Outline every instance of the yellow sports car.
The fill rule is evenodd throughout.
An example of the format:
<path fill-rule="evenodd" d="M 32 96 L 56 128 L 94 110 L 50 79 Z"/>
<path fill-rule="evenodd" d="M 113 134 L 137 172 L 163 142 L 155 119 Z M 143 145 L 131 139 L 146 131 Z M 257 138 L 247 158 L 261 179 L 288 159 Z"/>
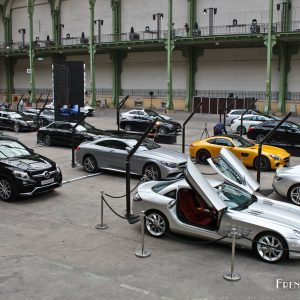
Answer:
<path fill-rule="evenodd" d="M 243 138 L 238 135 L 227 135 L 214 136 L 203 140 L 194 141 L 190 146 L 190 154 L 191 158 L 196 158 L 200 164 L 206 164 L 208 158 L 218 156 L 221 149 L 224 147 L 228 149 L 238 157 L 246 167 L 252 167 L 257 168 L 258 162 L 257 158 L 258 156 L 258 144 L 252 144 Z M 261 170 L 266 171 L 271 169 L 275 169 L 280 167 L 284 167 L 289 165 L 290 158 L 290 154 L 286 150 L 276 147 L 267 145 L 263 145 L 262 149 L 261 164 Z"/>

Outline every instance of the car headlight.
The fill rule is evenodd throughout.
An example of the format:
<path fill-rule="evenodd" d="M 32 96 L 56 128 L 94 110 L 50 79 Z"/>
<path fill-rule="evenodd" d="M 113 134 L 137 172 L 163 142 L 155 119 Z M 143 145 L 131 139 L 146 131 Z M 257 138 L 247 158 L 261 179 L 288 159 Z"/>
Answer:
<path fill-rule="evenodd" d="M 279 181 L 283 178 L 280 177 L 276 174 L 275 174 L 274 179 L 275 181 Z"/>
<path fill-rule="evenodd" d="M 61 173 L 61 170 L 57 164 L 56 165 L 56 171 L 59 173 Z"/>
<path fill-rule="evenodd" d="M 158 121 L 157 121 L 155 125 L 160 125 L 162 123 Z"/>
<path fill-rule="evenodd" d="M 296 230 L 293 230 L 294 233 L 297 238 L 300 239 L 300 231 Z"/>
<path fill-rule="evenodd" d="M 171 162 L 161 161 L 161 163 L 165 166 L 169 167 L 170 168 L 176 168 L 176 164 Z"/>
<path fill-rule="evenodd" d="M 273 154 L 270 154 L 271 157 L 276 160 L 281 160 L 281 157 L 277 155 Z"/>
<path fill-rule="evenodd" d="M 20 171 L 16 170 L 14 170 L 13 173 L 15 177 L 23 181 L 26 181 L 35 182 L 34 180 L 30 178 L 27 172 Z"/>

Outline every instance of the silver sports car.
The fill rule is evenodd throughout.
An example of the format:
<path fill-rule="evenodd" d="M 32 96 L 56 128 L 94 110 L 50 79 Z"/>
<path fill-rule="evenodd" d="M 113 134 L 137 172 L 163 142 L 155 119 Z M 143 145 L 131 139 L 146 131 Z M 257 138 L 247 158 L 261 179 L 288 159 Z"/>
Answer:
<path fill-rule="evenodd" d="M 160 146 L 154 142 L 146 138 L 144 141 L 132 157 L 130 162 L 131 170 L 131 174 L 142 175 L 146 175 L 149 180 L 153 180 L 177 178 L 184 172 L 187 161 L 187 157 L 186 155 Z M 138 140 L 125 138 L 111 137 L 103 137 L 91 142 L 86 142 L 79 145 L 76 149 L 76 161 L 84 167 L 85 171 L 92 173 L 99 169 L 104 169 L 125 172 L 125 164 L 128 153 L 136 144 Z"/>
<path fill-rule="evenodd" d="M 145 183 L 139 186 L 138 191 L 135 195 L 132 208 L 134 214 L 138 215 L 143 210 L 146 215 L 145 223 L 147 232 L 154 237 L 162 237 L 170 231 L 210 240 L 218 239 L 225 237 L 221 242 L 232 243 L 229 237 L 234 227 L 240 236 L 236 241 L 239 246 L 253 250 L 260 259 L 269 263 L 275 263 L 288 257 L 292 259 L 300 258 L 300 208 L 296 206 L 266 198 L 259 194 L 247 191 L 253 186 L 253 182 L 246 184 L 247 178 L 232 175 L 231 181 L 236 181 L 237 177 L 240 184 L 236 185 L 228 181 L 222 181 L 215 179 L 207 180 L 200 172 L 190 159 L 188 160 L 185 179 L 161 182 L 154 181 Z M 237 159 L 226 149 L 222 149 L 220 161 L 228 163 L 225 159 L 232 158 Z M 247 189 L 241 189 L 242 185 Z M 221 157 L 225 154 L 226 158 Z"/>
<path fill-rule="evenodd" d="M 273 187 L 278 194 L 282 196 L 286 197 L 293 203 L 297 205 L 300 205 L 300 165 L 297 165 L 297 166 L 285 168 L 280 168 L 276 170 L 276 173 L 273 180 Z"/>

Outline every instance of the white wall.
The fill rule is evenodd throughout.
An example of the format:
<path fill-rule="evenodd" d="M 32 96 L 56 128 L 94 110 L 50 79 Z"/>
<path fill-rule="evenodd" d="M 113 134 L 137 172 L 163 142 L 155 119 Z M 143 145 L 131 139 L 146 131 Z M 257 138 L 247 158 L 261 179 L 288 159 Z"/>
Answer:
<path fill-rule="evenodd" d="M 198 71 L 196 75 L 196 90 L 238 90 L 255 91 L 259 90 L 264 91 L 266 88 L 266 48 L 254 48 L 252 49 L 229 49 L 219 50 L 215 49 L 211 50 L 204 50 L 204 55 L 198 59 Z M 278 90 L 279 80 L 278 64 L 277 57 L 273 55 L 272 76 L 272 90 Z"/>
<path fill-rule="evenodd" d="M 290 92 L 299 92 L 300 90 L 300 53 L 299 53 L 296 55 L 292 56 L 291 65 L 291 69 L 289 73 L 288 74 L 288 81 L 287 90 Z"/>
<path fill-rule="evenodd" d="M 17 63 L 15 64 L 14 71 L 14 86 L 16 89 L 21 88 L 30 88 L 30 78 L 29 74 L 26 73 L 28 68 L 29 68 L 29 60 L 24 58 L 25 59 L 18 59 Z"/>

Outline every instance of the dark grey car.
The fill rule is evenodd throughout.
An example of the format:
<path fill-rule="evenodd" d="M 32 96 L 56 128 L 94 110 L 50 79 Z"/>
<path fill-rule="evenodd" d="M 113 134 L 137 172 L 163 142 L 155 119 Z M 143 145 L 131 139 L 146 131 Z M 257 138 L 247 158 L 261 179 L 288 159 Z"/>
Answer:
<path fill-rule="evenodd" d="M 156 180 L 170 178 L 175 178 L 181 175 L 185 170 L 187 159 L 186 155 L 160 146 L 149 139 L 145 139 L 141 146 L 140 146 L 131 159 L 131 173 L 138 175 L 146 175 L 148 179 Z M 76 150 L 76 160 L 78 163 L 83 165 L 85 170 L 90 173 L 97 171 L 99 169 L 105 169 L 125 172 L 125 164 L 128 153 L 136 144 L 138 140 L 122 138 L 115 137 L 103 137 L 91 142 L 85 142 L 79 145 Z"/>

